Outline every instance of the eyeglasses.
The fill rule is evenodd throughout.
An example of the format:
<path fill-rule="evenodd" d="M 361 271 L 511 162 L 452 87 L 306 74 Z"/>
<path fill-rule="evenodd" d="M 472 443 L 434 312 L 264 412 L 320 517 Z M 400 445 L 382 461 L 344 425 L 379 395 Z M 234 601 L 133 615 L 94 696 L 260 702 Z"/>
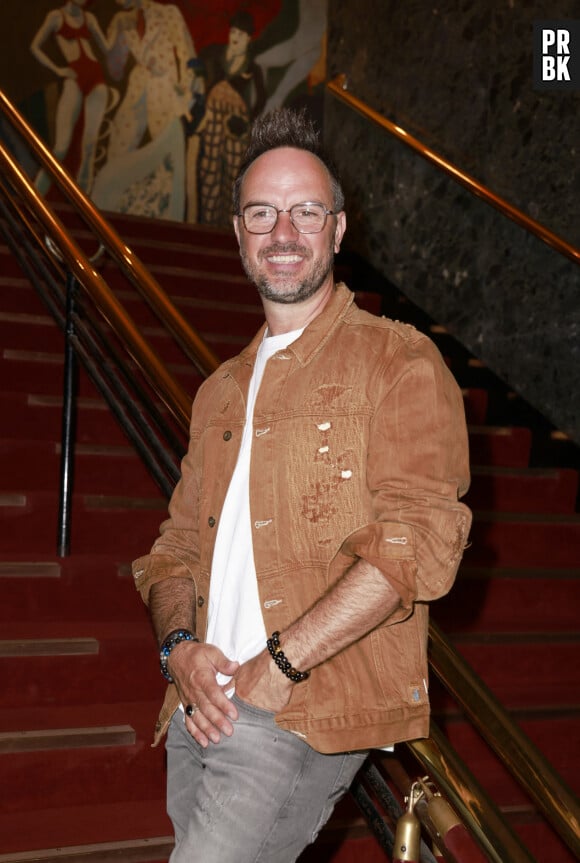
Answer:
<path fill-rule="evenodd" d="M 328 210 L 321 202 L 302 202 L 294 205 L 289 209 L 277 209 L 274 205 L 258 203 L 245 206 L 241 212 L 235 215 L 242 218 L 247 231 L 254 234 L 268 234 L 275 228 L 280 213 L 289 213 L 291 223 L 298 232 L 304 234 L 314 234 L 322 231 L 325 226 L 328 215 L 335 215 L 334 211 Z"/>

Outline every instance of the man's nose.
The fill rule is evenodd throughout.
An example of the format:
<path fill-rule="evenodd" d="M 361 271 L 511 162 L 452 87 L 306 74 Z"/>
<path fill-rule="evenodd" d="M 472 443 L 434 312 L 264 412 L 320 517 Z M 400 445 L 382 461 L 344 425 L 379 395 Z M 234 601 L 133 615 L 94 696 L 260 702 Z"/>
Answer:
<path fill-rule="evenodd" d="M 279 212 L 277 222 L 272 231 L 271 234 L 272 239 L 278 242 L 286 242 L 290 240 L 295 241 L 297 237 L 298 233 L 291 221 L 289 212 Z"/>

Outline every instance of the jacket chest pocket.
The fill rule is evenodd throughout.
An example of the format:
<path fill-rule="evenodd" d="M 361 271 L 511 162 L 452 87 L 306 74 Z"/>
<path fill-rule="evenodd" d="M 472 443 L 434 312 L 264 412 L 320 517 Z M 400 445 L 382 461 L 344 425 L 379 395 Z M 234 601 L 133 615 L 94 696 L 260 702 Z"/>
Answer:
<path fill-rule="evenodd" d="M 326 414 L 293 419 L 289 429 L 280 434 L 285 441 L 281 446 L 279 454 L 284 467 L 284 488 L 288 491 L 284 500 L 279 500 L 289 524 L 296 525 L 296 542 L 304 541 L 303 554 L 308 554 L 308 549 L 313 547 L 326 548 L 334 554 L 337 542 L 366 520 L 369 512 L 370 498 L 366 481 L 366 449 L 368 438 L 368 418 L 363 414 Z"/>

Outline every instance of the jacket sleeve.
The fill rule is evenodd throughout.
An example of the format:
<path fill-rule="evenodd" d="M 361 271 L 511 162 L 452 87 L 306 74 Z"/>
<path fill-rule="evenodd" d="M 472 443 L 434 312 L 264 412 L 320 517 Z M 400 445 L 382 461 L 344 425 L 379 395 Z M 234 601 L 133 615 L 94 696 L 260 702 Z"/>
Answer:
<path fill-rule="evenodd" d="M 458 500 L 467 490 L 469 483 L 468 441 L 462 396 L 458 386 L 432 342 L 417 332 L 412 337 L 404 338 L 388 363 L 382 365 L 375 389 L 381 393 L 370 427 L 367 468 L 367 481 L 376 520 L 355 531 L 344 542 L 341 551 L 348 556 L 365 559 L 382 571 L 401 597 L 401 607 L 388 621 L 394 622 L 409 616 L 415 601 L 428 601 L 444 595 L 451 587 L 466 543 L 471 521 L 470 510 Z"/>
<path fill-rule="evenodd" d="M 194 429 L 192 420 L 188 450 L 181 464 L 181 477 L 175 488 L 169 504 L 169 517 L 160 525 L 160 533 L 149 554 L 134 561 L 132 567 L 136 587 L 142 597 L 144 602 L 148 604 L 151 586 L 155 583 L 170 578 L 192 578 L 196 584 L 199 567 L 199 478 L 197 466 L 198 432 Z"/>

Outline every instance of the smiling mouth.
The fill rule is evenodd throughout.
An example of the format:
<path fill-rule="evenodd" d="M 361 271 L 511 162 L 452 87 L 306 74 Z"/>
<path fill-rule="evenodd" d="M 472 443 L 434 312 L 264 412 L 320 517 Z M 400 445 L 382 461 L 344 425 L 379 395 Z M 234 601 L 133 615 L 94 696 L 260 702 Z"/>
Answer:
<path fill-rule="evenodd" d="M 300 263 L 303 259 L 302 255 L 292 254 L 279 254 L 275 255 L 271 255 L 267 257 L 268 262 L 276 264 L 287 264 Z"/>
<path fill-rule="evenodd" d="M 287 244 L 272 244 L 268 247 L 262 250 L 260 257 L 272 265 L 294 265 L 299 264 L 310 257 L 307 249 L 296 243 L 289 243 Z"/>

